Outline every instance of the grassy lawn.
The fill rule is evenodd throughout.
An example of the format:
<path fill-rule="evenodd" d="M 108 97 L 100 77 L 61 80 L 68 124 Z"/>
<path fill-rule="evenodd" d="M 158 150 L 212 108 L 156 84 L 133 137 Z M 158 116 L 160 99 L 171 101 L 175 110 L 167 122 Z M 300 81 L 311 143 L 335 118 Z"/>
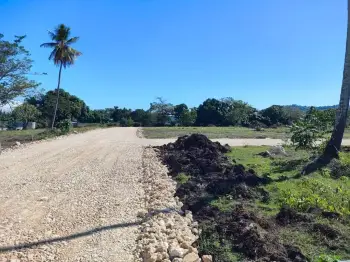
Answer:
<path fill-rule="evenodd" d="M 15 145 L 16 140 L 17 141 L 21 143 L 27 143 L 33 141 L 41 140 L 43 139 L 50 138 L 61 135 L 60 131 L 56 129 L 56 132 L 51 132 L 50 130 L 46 129 L 31 129 L 27 130 L 18 130 L 0 131 L 0 141 L 2 149 L 4 149 Z M 80 133 L 92 130 L 103 127 L 99 125 L 88 125 L 88 126 L 73 128 L 70 133 L 76 132 Z"/>
<path fill-rule="evenodd" d="M 209 139 L 232 138 L 265 138 L 282 139 L 286 139 L 290 138 L 289 127 L 267 128 L 262 131 L 256 131 L 250 128 L 240 127 L 142 127 L 144 138 L 154 139 L 161 138 L 175 138 L 180 136 L 187 135 L 195 133 L 200 133 L 206 135 Z M 350 139 L 350 129 L 346 129 L 344 135 L 344 139 Z"/>
<path fill-rule="evenodd" d="M 329 169 L 325 169 L 308 176 L 302 177 L 298 175 L 305 163 L 309 162 L 309 154 L 305 151 L 295 151 L 291 148 L 285 148 L 288 155 L 274 158 L 266 158 L 256 155 L 268 149 L 268 147 L 236 147 L 227 155 L 238 163 L 244 165 L 247 169 L 251 168 L 255 170 L 258 175 L 271 178 L 271 182 L 262 187 L 269 192 L 270 197 L 268 201 L 263 203 L 259 201 L 251 204 L 252 210 L 259 212 L 272 219 L 279 211 L 283 205 L 289 206 L 301 213 L 309 215 L 309 208 L 316 207 L 329 212 L 336 212 L 341 214 L 341 219 L 328 219 L 317 215 L 316 222 L 320 224 L 329 226 L 341 232 L 340 236 L 335 239 L 329 239 L 311 229 L 307 222 L 305 225 L 289 225 L 279 228 L 277 232 L 282 241 L 287 244 L 293 244 L 302 249 L 303 253 L 314 261 L 321 261 L 316 259 L 321 255 L 338 256 L 342 258 L 350 259 L 350 183 L 349 174 L 336 179 L 332 177 Z M 211 203 L 224 211 L 230 210 L 235 203 L 226 197 Z M 350 153 L 344 153 L 346 158 L 350 159 Z"/>
<path fill-rule="evenodd" d="M 218 138 L 275 138 L 284 139 L 289 137 L 289 128 L 283 127 L 279 128 L 275 128 L 265 129 L 262 131 L 256 131 L 252 129 L 248 128 L 240 127 L 144 127 L 143 132 L 144 136 L 151 139 L 156 138 L 173 138 L 185 135 L 196 133 L 200 133 L 206 135 L 209 139 Z"/>

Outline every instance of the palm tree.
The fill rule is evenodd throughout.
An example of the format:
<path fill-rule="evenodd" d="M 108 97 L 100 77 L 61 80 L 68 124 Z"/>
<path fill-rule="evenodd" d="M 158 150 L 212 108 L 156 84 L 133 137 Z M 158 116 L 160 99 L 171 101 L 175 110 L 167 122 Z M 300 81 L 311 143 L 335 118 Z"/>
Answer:
<path fill-rule="evenodd" d="M 350 93 L 350 27 L 350 0 L 348 0 L 347 21 L 347 34 L 346 43 L 345 60 L 344 64 L 342 84 L 341 89 L 339 106 L 338 106 L 336 119 L 334 128 L 332 134 L 331 138 L 328 143 L 322 155 L 317 159 L 309 164 L 304 168 L 303 173 L 306 174 L 310 173 L 314 171 L 321 166 L 327 165 L 333 158 L 337 157 L 340 150 L 341 144 L 343 137 L 346 125 L 348 111 L 349 107 Z"/>
<path fill-rule="evenodd" d="M 72 48 L 70 45 L 78 41 L 79 37 L 74 37 L 70 38 L 70 28 L 62 24 L 58 25 L 53 32 L 49 31 L 48 33 L 52 41 L 53 42 L 44 43 L 39 46 L 42 47 L 47 47 L 53 49 L 49 57 L 49 60 L 53 60 L 54 64 L 60 67 L 59 68 L 58 85 L 56 91 L 57 92 L 55 108 L 52 120 L 51 128 L 53 129 L 54 127 L 58 106 L 59 98 L 59 93 L 62 67 L 66 68 L 74 64 L 76 58 L 82 54 L 82 53 Z"/>

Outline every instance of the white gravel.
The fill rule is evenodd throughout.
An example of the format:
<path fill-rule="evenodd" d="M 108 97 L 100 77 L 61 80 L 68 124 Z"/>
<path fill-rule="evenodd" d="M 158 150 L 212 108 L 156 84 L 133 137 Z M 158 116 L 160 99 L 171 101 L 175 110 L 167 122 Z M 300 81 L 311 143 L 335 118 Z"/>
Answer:
<path fill-rule="evenodd" d="M 39 143 L 3 153 L 0 158 L 0 260 L 13 262 L 24 261 L 118 261 L 123 262 L 134 261 L 133 252 L 137 235 L 137 226 L 132 223 L 139 221 L 137 214 L 143 203 L 143 189 L 140 180 L 142 176 L 142 143 L 136 135 L 136 128 L 115 128 L 92 131 L 84 134 L 73 135 L 62 139 Z M 9 247 L 20 246 L 27 243 L 31 248 L 8 251 Z M 34 246 L 30 245 L 38 241 L 47 241 L 54 241 Z"/>
<path fill-rule="evenodd" d="M 140 210 L 140 215 L 145 219 L 140 228 L 141 230 L 137 241 L 136 254 L 141 255 L 138 261 L 149 262 L 163 261 L 164 262 L 178 261 L 185 262 L 200 262 L 197 249 L 192 245 L 198 239 L 198 224 L 193 221 L 192 214 L 188 210 L 185 215 L 181 209 L 182 205 L 178 198 L 174 196 L 176 189 L 176 183 L 168 175 L 168 169 L 160 163 L 155 152 L 152 148 L 145 148 L 143 156 L 143 182 L 145 194 L 145 205 L 144 210 Z"/>

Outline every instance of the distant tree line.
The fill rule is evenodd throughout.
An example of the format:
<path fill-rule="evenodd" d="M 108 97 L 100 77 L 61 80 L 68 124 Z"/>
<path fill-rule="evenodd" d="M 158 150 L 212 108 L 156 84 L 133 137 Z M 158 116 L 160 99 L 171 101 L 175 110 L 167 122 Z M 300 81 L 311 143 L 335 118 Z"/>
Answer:
<path fill-rule="evenodd" d="M 286 106 L 274 105 L 262 110 L 258 110 L 245 102 L 231 98 L 216 99 L 212 98 L 206 100 L 197 107 L 189 107 L 183 103 L 176 105 L 169 103 L 161 97 L 156 98 L 150 105 L 148 109 L 135 109 L 121 108 L 117 106 L 112 108 L 98 109 L 90 109 L 83 100 L 61 89 L 60 88 L 56 122 L 57 125 L 61 122 L 67 119 L 84 123 L 95 123 L 124 126 L 239 126 L 255 128 L 272 127 L 291 125 L 304 117 L 306 113 L 296 106 Z M 27 98 L 23 104 L 15 108 L 11 114 L 0 113 L 0 120 L 4 120 L 21 121 L 25 127 L 29 121 L 36 121 L 39 127 L 50 127 L 56 103 L 57 95 L 56 91 L 48 91 L 47 93 L 37 95 Z M 328 114 L 335 117 L 335 108 L 330 108 L 325 110 L 317 110 Z"/>

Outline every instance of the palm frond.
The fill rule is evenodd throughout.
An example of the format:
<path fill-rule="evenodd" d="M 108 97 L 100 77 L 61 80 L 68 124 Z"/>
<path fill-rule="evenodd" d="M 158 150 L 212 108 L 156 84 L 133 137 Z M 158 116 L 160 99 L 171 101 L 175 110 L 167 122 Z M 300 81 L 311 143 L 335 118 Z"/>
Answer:
<path fill-rule="evenodd" d="M 55 56 L 56 58 L 57 48 L 54 48 L 52 52 L 50 53 L 49 60 L 54 60 Z"/>
<path fill-rule="evenodd" d="M 70 47 L 69 45 L 75 43 L 79 40 L 79 37 L 75 37 L 69 38 L 70 34 L 70 28 L 62 24 L 57 26 L 53 32 L 50 31 L 48 32 L 50 37 L 54 42 L 44 43 L 40 47 L 48 47 L 53 49 L 50 54 L 49 59 L 53 61 L 55 65 L 61 65 L 65 68 L 68 66 L 73 65 L 77 57 L 81 55 L 82 53 Z"/>
<path fill-rule="evenodd" d="M 50 35 L 51 40 L 56 40 L 56 36 L 57 38 L 56 34 L 50 31 L 48 31 L 49 37 Z"/>
<path fill-rule="evenodd" d="M 55 42 L 52 42 L 48 43 L 44 43 L 40 45 L 40 47 L 53 48 L 57 46 L 57 43 Z"/>
<path fill-rule="evenodd" d="M 69 39 L 66 43 L 68 45 L 75 43 L 79 40 L 79 37 L 73 37 Z"/>
<path fill-rule="evenodd" d="M 70 28 L 66 26 L 63 24 L 62 24 L 58 26 L 55 30 L 56 39 L 54 40 L 61 41 L 67 41 L 69 39 L 70 33 Z"/>

